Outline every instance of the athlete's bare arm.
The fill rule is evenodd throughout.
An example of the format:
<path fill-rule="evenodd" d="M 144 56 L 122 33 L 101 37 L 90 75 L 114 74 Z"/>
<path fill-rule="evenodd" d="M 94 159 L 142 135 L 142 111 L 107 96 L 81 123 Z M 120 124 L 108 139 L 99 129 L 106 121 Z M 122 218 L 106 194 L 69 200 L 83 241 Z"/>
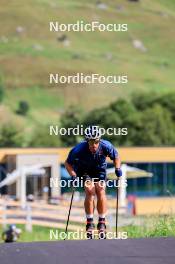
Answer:
<path fill-rule="evenodd" d="M 66 161 L 65 162 L 65 167 L 67 170 L 70 176 L 75 177 L 76 177 L 76 173 L 71 165 Z"/>
<path fill-rule="evenodd" d="M 120 157 L 118 157 L 113 161 L 115 169 L 120 169 L 121 165 L 121 162 Z"/>

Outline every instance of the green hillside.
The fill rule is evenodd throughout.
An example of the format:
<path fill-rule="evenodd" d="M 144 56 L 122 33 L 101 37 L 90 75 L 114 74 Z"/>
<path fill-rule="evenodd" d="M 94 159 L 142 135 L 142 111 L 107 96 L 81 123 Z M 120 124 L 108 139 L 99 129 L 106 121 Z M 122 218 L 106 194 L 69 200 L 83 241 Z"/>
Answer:
<path fill-rule="evenodd" d="M 86 110 L 105 105 L 119 97 L 127 97 L 139 91 L 166 91 L 175 89 L 174 85 L 175 59 L 175 0 L 143 0 L 138 3 L 132 3 L 126 0 L 104 0 L 100 2 L 106 3 L 107 8 L 103 10 L 98 7 L 96 0 L 23 0 L 14 0 L 8 1 L 0 0 L 0 72 L 5 88 L 5 96 L 0 107 L 0 117 L 5 115 L 18 119 L 20 123 L 33 126 L 37 123 L 47 124 L 49 122 L 58 122 L 61 111 L 72 104 L 78 104 Z M 90 73 L 97 73 L 105 75 L 128 75 L 129 83 L 125 85 L 63 85 L 59 86 L 49 85 L 49 73 L 72 74 L 77 72 Z M 75 23 L 78 19 L 87 22 L 98 20 L 103 23 L 128 23 L 128 32 L 106 32 L 80 33 L 76 32 L 57 33 L 49 32 L 49 21 L 58 21 L 62 23 Z M 15 115 L 15 111 L 20 100 L 26 100 L 30 106 L 30 112 L 26 118 Z M 133 44 L 133 40 L 139 40 L 145 47 L 145 52 L 135 48 Z M 65 34 L 69 45 L 65 46 L 58 38 Z"/>

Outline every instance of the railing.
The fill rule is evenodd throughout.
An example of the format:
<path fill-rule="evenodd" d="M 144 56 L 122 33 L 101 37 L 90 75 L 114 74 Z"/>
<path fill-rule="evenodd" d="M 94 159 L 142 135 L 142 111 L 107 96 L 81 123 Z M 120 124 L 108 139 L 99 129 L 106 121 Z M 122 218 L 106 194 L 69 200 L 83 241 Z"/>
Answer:
<path fill-rule="evenodd" d="M 53 228 L 64 229 L 66 224 L 68 211 L 69 207 L 69 201 L 62 201 L 60 204 L 56 205 L 47 204 L 43 202 L 27 202 L 27 205 L 25 209 L 22 209 L 20 202 L 17 201 L 0 199 L 0 224 L 5 227 L 8 224 L 22 224 L 26 225 L 26 229 L 30 229 L 32 225 L 44 226 Z M 69 229 L 74 231 L 81 227 L 84 228 L 85 219 L 85 215 L 84 211 L 83 202 L 74 202 L 71 213 L 70 220 Z M 115 215 L 115 208 L 111 208 L 108 213 L 111 215 Z M 109 224 L 108 222 L 107 220 L 107 224 Z"/>
<path fill-rule="evenodd" d="M 4 227 L 8 224 L 25 224 L 26 226 L 30 224 L 32 225 L 36 225 L 48 227 L 52 227 L 64 229 L 67 216 L 68 207 L 64 205 L 51 205 L 42 203 L 42 204 L 35 202 L 28 202 L 26 207 L 27 208 L 23 209 L 20 207 L 20 203 L 16 201 L 10 201 L 0 200 L 0 222 Z M 75 208 L 74 212 L 72 212 L 70 227 L 71 230 L 76 230 L 77 228 L 77 224 L 80 225 L 84 223 L 83 214 L 84 213 L 83 208 Z"/>

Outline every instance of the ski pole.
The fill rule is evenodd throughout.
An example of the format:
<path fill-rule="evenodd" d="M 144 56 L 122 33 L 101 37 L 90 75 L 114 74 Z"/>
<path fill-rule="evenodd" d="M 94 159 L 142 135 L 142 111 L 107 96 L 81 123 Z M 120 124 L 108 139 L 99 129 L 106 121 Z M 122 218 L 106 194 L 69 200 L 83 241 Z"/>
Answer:
<path fill-rule="evenodd" d="M 118 181 L 119 181 L 117 177 L 117 186 L 116 191 L 117 189 L 117 194 L 116 207 L 116 237 L 117 239 L 118 227 L 118 202 L 119 198 L 118 200 L 119 196 L 118 194 L 119 192 Z"/>
<path fill-rule="evenodd" d="M 69 210 L 67 221 L 65 232 L 66 236 L 65 236 L 64 240 L 66 240 L 67 233 L 69 221 L 71 209 L 74 195 L 75 188 L 73 187 L 72 186 L 73 189 L 71 199 Z"/>

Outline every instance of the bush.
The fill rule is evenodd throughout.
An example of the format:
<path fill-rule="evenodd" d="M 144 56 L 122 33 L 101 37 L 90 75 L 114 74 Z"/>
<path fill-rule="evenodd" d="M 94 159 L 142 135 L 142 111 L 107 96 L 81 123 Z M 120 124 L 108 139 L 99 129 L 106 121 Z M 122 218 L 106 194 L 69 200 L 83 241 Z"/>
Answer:
<path fill-rule="evenodd" d="M 123 231 L 127 232 L 129 238 L 135 238 L 154 237 L 171 237 L 175 236 L 175 222 L 174 215 L 170 215 L 164 216 L 154 215 L 156 216 L 149 216 L 145 217 L 145 218 L 142 225 L 138 226 L 134 225 L 130 225 L 122 228 L 122 232 Z"/>
<path fill-rule="evenodd" d="M 29 141 L 28 146 L 31 147 L 59 147 L 60 143 L 59 137 L 58 136 L 54 136 L 49 134 L 49 125 L 47 126 L 40 126 L 34 129 L 32 137 L 33 138 Z"/>
<path fill-rule="evenodd" d="M 29 106 L 28 102 L 24 101 L 20 101 L 18 107 L 17 111 L 15 112 L 20 115 L 26 116 L 29 110 Z"/>
<path fill-rule="evenodd" d="M 0 129 L 0 147 L 21 147 L 23 144 L 23 130 L 22 132 L 20 128 L 17 128 L 15 124 L 11 123 L 12 124 L 7 124 L 3 125 Z"/>

